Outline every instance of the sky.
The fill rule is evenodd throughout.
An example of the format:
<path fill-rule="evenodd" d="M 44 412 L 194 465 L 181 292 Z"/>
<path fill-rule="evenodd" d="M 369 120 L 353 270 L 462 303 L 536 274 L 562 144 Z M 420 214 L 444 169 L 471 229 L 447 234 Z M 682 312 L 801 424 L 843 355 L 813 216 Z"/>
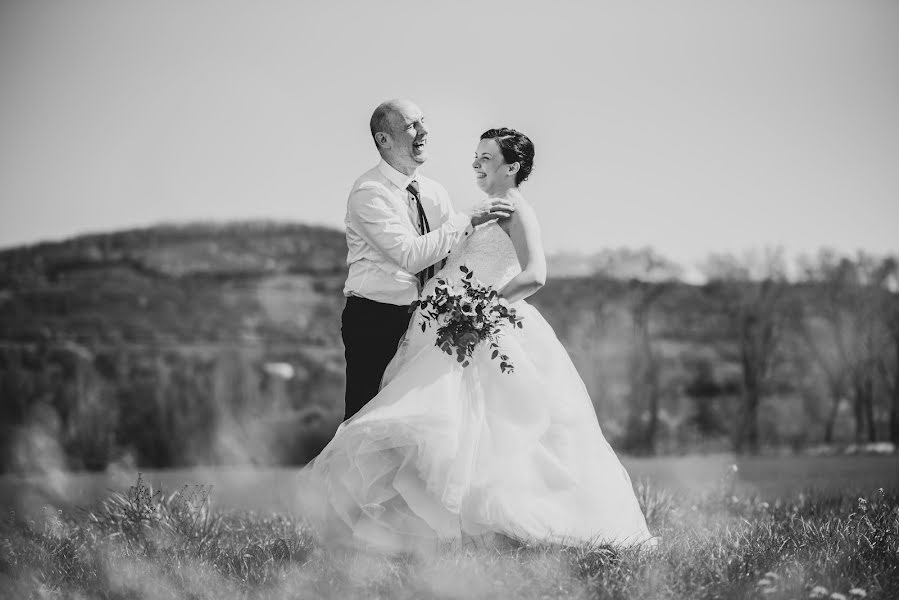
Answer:
<path fill-rule="evenodd" d="M 372 109 L 384 99 L 407 96 L 422 107 L 430 126 L 430 159 L 422 171 L 445 185 L 458 209 L 481 199 L 470 166 L 480 133 L 493 126 L 515 127 L 533 139 L 537 152 L 534 173 L 521 189 L 537 208 L 548 253 L 648 246 L 689 268 L 710 254 L 782 246 L 790 255 L 829 247 L 846 252 L 899 253 L 899 2 L 862 0 L 578 2 L 574 1 L 337 2 L 194 0 L 41 2 L 0 0 L 0 247 L 164 222 L 281 219 L 342 227 L 347 194 L 355 178 L 379 160 L 367 127 Z"/>

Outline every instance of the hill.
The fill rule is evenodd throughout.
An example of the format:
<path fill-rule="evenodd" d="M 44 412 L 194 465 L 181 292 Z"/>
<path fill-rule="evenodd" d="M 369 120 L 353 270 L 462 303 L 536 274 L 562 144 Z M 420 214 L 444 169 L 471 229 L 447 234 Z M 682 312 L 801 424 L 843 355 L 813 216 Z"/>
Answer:
<path fill-rule="evenodd" d="M 338 328 L 346 253 L 343 233 L 328 228 L 272 223 L 166 226 L 96 235 L 0 251 L 0 389 L 2 393 L 2 443 L 6 468 L 75 460 L 83 466 L 99 467 L 116 458 L 147 464 L 281 460 L 286 455 L 309 455 L 301 442 L 262 441 L 282 422 L 285 436 L 293 439 L 295 431 L 330 428 L 336 414 L 335 400 L 342 395 L 343 367 Z M 58 440 L 58 454 L 42 455 L 37 441 L 44 438 Z M 268 373 L 275 362 L 293 366 L 290 378 Z"/>
<path fill-rule="evenodd" d="M 94 235 L 0 251 L 0 467 L 5 470 L 65 467 L 102 468 L 114 461 L 147 466 L 223 463 L 289 463 L 307 460 L 328 440 L 341 417 L 344 371 L 340 326 L 346 268 L 344 234 L 333 229 L 297 224 L 252 222 L 248 223 L 172 225 Z M 795 333 L 778 337 L 777 357 L 757 394 L 756 432 L 740 433 L 747 388 L 745 320 L 765 307 L 758 282 L 736 281 L 697 286 L 652 274 L 677 270 L 648 251 L 622 254 L 601 253 L 585 261 L 587 276 L 553 278 L 532 300 L 554 328 L 584 378 L 607 436 L 619 447 L 637 452 L 676 452 L 700 449 L 724 450 L 741 437 L 766 445 L 802 445 L 822 439 L 826 431 L 849 440 L 853 434 L 842 403 L 835 417 L 828 412 L 832 402 L 819 368 L 796 344 L 809 308 L 822 305 L 822 283 L 778 284 L 778 327 Z M 871 413 L 875 437 L 888 427 L 886 413 Z M 642 268 L 652 271 L 645 281 L 621 276 Z M 564 256 L 554 264 L 576 264 Z"/>

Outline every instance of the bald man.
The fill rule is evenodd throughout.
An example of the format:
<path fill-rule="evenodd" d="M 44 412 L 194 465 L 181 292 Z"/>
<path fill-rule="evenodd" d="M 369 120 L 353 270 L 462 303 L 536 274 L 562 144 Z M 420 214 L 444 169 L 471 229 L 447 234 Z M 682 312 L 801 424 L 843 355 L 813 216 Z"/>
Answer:
<path fill-rule="evenodd" d="M 418 172 L 428 157 L 428 127 L 421 109 L 409 100 L 396 99 L 384 102 L 375 109 L 370 119 L 370 131 L 382 160 L 356 180 L 349 195 L 345 220 L 349 271 L 344 291 L 347 301 L 342 317 L 342 337 L 345 345 L 346 369 L 345 419 L 349 419 L 378 393 L 381 379 L 411 318 L 409 307 L 418 297 L 423 285 L 452 251 L 477 225 L 498 218 L 508 217 L 515 208 L 507 200 L 489 199 L 464 212 L 454 212 L 446 191 L 441 185 Z"/>

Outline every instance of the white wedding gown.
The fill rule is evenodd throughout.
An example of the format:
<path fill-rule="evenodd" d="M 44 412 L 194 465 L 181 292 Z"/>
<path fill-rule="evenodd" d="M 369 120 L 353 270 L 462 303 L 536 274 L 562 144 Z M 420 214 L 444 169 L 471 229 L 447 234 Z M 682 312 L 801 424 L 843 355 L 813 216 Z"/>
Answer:
<path fill-rule="evenodd" d="M 355 416 L 342 424 L 323 452 L 301 472 L 301 490 L 306 498 L 315 489 L 324 517 L 356 541 L 384 549 L 406 549 L 422 544 L 498 533 L 518 540 L 557 543 L 611 542 L 621 544 L 643 543 L 651 538 L 628 475 L 603 436 L 585 386 L 551 327 L 533 307 L 523 301 L 514 304 L 524 328 L 508 328 L 499 343 L 514 365 L 514 373 L 504 375 L 485 344 L 477 348 L 467 368 L 435 346 L 435 324 L 422 332 L 417 313 L 385 374 L 380 393 Z M 510 238 L 497 223 L 493 222 L 477 227 L 422 293 L 430 294 L 437 278 L 459 279 L 459 265 L 467 265 L 481 282 L 499 289 L 521 270 Z"/>

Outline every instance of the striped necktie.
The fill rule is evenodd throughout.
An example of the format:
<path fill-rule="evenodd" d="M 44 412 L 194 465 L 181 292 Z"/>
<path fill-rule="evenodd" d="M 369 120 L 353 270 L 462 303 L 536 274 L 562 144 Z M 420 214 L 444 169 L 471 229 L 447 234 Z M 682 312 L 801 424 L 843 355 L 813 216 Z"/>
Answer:
<path fill-rule="evenodd" d="M 420 200 L 419 186 L 416 180 L 412 180 L 406 188 L 415 200 L 418 218 L 418 228 L 421 235 L 430 233 L 430 228 L 428 220 Z M 422 287 L 435 273 L 434 264 L 416 274 Z"/>

